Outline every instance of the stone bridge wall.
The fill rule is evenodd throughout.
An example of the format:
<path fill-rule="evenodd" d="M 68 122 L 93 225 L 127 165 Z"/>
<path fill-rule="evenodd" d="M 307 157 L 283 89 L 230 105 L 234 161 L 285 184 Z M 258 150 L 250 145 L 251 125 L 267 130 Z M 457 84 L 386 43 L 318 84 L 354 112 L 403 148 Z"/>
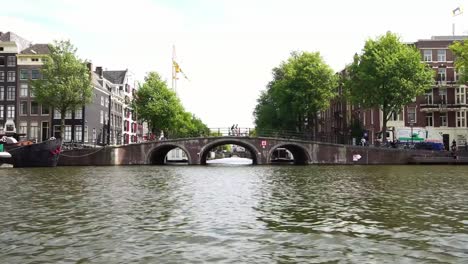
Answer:
<path fill-rule="evenodd" d="M 88 149 L 64 151 L 59 160 L 59 165 L 77 166 L 86 165 L 137 165 L 154 164 L 159 154 L 164 156 L 171 148 L 180 147 L 187 153 L 190 165 L 203 164 L 209 151 L 215 146 L 229 144 L 234 144 L 242 146 L 252 153 L 255 164 L 271 164 L 270 158 L 273 151 L 279 147 L 284 147 L 289 150 L 293 149 L 294 157 L 304 156 L 304 164 L 408 164 L 412 155 L 438 155 L 429 151 L 411 151 L 396 149 L 379 148 L 344 145 L 292 140 L 268 138 L 233 137 L 221 137 L 217 138 L 201 138 L 159 141 L 115 147 L 106 147 L 99 149 Z M 353 157 L 361 156 L 359 160 L 353 162 Z M 266 142 L 266 146 L 261 145 Z"/>

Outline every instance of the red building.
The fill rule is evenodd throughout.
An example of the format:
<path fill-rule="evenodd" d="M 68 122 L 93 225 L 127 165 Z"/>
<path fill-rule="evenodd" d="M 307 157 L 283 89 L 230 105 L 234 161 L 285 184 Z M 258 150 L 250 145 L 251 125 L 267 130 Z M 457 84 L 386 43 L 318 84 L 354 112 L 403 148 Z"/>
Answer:
<path fill-rule="evenodd" d="M 464 146 L 468 137 L 467 120 L 468 110 L 466 85 L 457 84 L 457 76 L 454 66 L 454 56 L 448 47 L 456 41 L 468 39 L 468 36 L 436 36 L 429 39 L 422 39 L 411 44 L 420 50 L 422 62 L 430 65 L 434 70 L 434 85 L 423 95 L 419 96 L 411 103 L 403 107 L 402 111 L 398 113 L 393 113 L 391 118 L 386 125 L 391 129 L 402 127 L 423 127 L 427 130 L 440 135 L 446 147 L 455 139 L 458 146 Z M 361 109 L 357 106 L 350 105 L 343 96 L 342 89 L 338 88 L 339 95 L 331 103 L 330 108 L 321 113 L 321 124 L 320 131 L 324 133 L 331 133 L 338 137 L 342 134 L 354 137 L 358 136 L 352 134 L 354 122 L 358 122 L 363 132 L 361 136 L 366 136 L 368 142 L 373 145 L 376 141 L 376 134 L 381 130 L 383 122 L 382 112 L 377 109 Z"/>

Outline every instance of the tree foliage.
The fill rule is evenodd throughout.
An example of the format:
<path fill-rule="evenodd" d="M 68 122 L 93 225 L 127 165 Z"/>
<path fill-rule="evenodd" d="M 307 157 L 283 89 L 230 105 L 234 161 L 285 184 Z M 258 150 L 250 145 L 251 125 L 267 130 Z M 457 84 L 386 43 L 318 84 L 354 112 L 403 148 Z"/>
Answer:
<path fill-rule="evenodd" d="M 459 83 L 464 84 L 468 83 L 468 44 L 464 41 L 455 41 L 449 48 L 453 53 L 455 57 L 455 67 L 457 71 L 458 79 Z"/>
<path fill-rule="evenodd" d="M 255 122 L 257 133 L 261 133 L 267 130 L 293 130 L 297 132 L 307 132 L 317 126 L 317 112 L 323 110 L 328 107 L 330 100 L 335 96 L 334 89 L 337 84 L 337 79 L 333 71 L 328 65 L 324 63 L 318 52 L 313 53 L 307 52 L 293 52 L 290 57 L 286 62 L 282 62 L 279 67 L 273 69 L 273 80 L 267 85 L 267 89 L 261 93 L 254 111 Z"/>
<path fill-rule="evenodd" d="M 433 83 L 434 73 L 427 65 L 421 62 L 421 56 L 419 51 L 415 47 L 402 43 L 395 34 L 388 32 L 387 34 L 376 39 L 366 41 L 361 55 L 356 54 L 353 63 L 347 67 L 347 74 L 348 78 L 345 85 L 350 92 L 352 101 L 364 108 L 377 108 L 383 111 L 383 131 L 384 135 L 386 131 L 386 124 L 393 112 L 399 113 L 404 105 L 408 104 L 417 96 L 422 94 L 426 90 L 430 88 Z"/>
<path fill-rule="evenodd" d="M 152 132 L 156 134 L 163 132 L 166 137 L 194 137 L 204 135 L 208 135 L 209 131 L 208 127 L 198 118 L 192 114 L 185 111 L 180 101 L 175 93 L 167 87 L 166 82 L 162 80 L 160 75 L 155 72 L 151 72 L 145 77 L 145 81 L 136 92 L 132 104 L 139 118 L 144 121 L 147 121 Z"/>
<path fill-rule="evenodd" d="M 53 108 L 61 114 L 61 136 L 63 137 L 65 122 L 65 116 L 67 111 L 74 110 L 81 110 L 83 106 L 91 102 L 92 98 L 92 89 L 90 72 L 85 61 L 83 61 L 76 56 L 76 50 L 70 41 L 57 41 L 49 45 L 50 54 L 46 58 L 45 62 L 40 71 L 42 75 L 42 79 L 31 80 L 31 87 L 36 101 L 44 106 L 48 106 Z"/>

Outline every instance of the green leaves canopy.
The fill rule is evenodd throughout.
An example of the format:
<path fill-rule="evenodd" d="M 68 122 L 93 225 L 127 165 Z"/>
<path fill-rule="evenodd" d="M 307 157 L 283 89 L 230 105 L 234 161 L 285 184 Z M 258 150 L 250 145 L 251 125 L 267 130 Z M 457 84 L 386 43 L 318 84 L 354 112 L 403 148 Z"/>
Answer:
<path fill-rule="evenodd" d="M 402 43 L 396 35 L 389 32 L 385 35 L 380 37 L 375 40 L 367 40 L 361 55 L 355 55 L 353 63 L 347 67 L 348 78 L 346 84 L 354 103 L 358 103 L 364 108 L 378 108 L 382 110 L 384 118 L 383 123 L 383 130 L 386 131 L 386 124 L 392 112 L 400 112 L 402 107 L 412 101 L 412 99 L 421 94 L 426 90 L 430 88 L 433 83 L 434 72 L 422 62 L 420 52 L 413 46 Z"/>
<path fill-rule="evenodd" d="M 468 45 L 465 41 L 459 42 L 461 41 L 457 41 L 449 47 L 455 56 L 455 65 L 459 79 L 460 84 L 464 84 L 468 82 Z"/>
<path fill-rule="evenodd" d="M 324 63 L 318 52 L 313 53 L 307 52 L 293 52 L 290 57 L 286 62 L 282 62 L 278 68 L 273 69 L 273 80 L 267 85 L 267 90 L 263 92 L 258 100 L 254 113 L 256 127 L 259 133 L 266 130 L 294 130 L 300 132 L 305 131 L 316 125 L 316 113 L 327 108 L 330 101 L 335 95 L 334 90 L 337 84 L 337 79 L 332 69 Z"/>
<path fill-rule="evenodd" d="M 92 89 L 90 73 L 87 63 L 76 57 L 76 50 L 72 44 L 68 41 L 55 41 L 54 44 L 49 45 L 50 54 L 46 58 L 45 62 L 41 69 L 42 79 L 34 80 L 31 81 L 31 87 L 36 101 L 44 106 L 52 107 L 56 110 L 61 113 L 61 133 L 63 138 L 66 111 L 80 109 L 92 100 Z"/>
<path fill-rule="evenodd" d="M 193 115 L 185 111 L 180 101 L 175 93 L 167 87 L 166 82 L 162 80 L 160 75 L 155 72 L 151 72 L 145 77 L 145 81 L 136 92 L 132 105 L 140 119 L 148 122 L 153 133 L 158 133 L 162 130 L 166 136 L 177 137 L 194 137 L 209 133 L 208 127 L 199 119 Z"/>

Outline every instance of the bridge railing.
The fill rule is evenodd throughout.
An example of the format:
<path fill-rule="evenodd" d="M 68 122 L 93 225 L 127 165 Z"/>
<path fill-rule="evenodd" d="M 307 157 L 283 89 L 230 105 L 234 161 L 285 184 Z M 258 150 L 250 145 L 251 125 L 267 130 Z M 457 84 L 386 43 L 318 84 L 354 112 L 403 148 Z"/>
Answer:
<path fill-rule="evenodd" d="M 237 128 L 232 129 L 228 127 L 226 128 L 210 128 L 211 133 L 210 136 L 247 136 L 264 137 L 268 137 L 303 140 L 322 142 L 342 144 L 352 144 L 352 138 L 348 135 L 341 135 L 334 133 L 318 133 L 315 135 L 311 132 L 300 132 L 292 130 L 267 130 L 269 129 L 256 130 L 252 128 Z"/>

